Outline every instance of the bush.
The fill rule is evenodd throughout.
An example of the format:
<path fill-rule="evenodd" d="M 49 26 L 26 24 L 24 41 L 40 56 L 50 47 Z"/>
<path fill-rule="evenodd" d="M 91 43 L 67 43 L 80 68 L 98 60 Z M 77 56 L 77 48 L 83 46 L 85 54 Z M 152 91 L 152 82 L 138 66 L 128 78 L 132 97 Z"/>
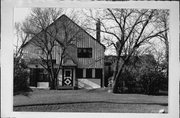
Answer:
<path fill-rule="evenodd" d="M 148 70 L 143 70 L 143 72 L 140 71 L 138 75 L 138 72 L 135 73 L 131 71 L 124 71 L 121 76 L 118 83 L 118 93 L 138 93 L 151 95 L 155 95 L 159 94 L 159 90 L 167 90 L 168 88 L 168 80 L 166 76 L 165 76 L 163 72 L 160 72 L 151 70 L 147 71 Z M 112 80 L 112 77 L 109 79 Z"/>
<path fill-rule="evenodd" d="M 120 73 L 120 78 L 118 78 L 118 85 L 117 89 L 118 93 L 133 93 L 152 94 L 159 94 L 159 90 L 167 91 L 168 89 L 168 81 L 167 64 L 169 63 L 162 64 L 156 61 L 153 55 L 141 55 L 143 56 L 136 57 L 132 57 L 132 59 L 127 63 L 126 64 L 122 71 L 122 73 Z"/>
<path fill-rule="evenodd" d="M 164 75 L 163 74 L 163 73 L 155 71 L 153 72 L 154 71 L 150 71 L 150 72 L 142 74 L 141 77 L 140 83 L 142 87 L 142 90 L 143 88 L 145 94 L 154 95 L 158 94 L 159 90 L 163 87 L 161 86 L 166 84 L 164 83 L 163 85 L 162 83 L 165 79 Z"/>
<path fill-rule="evenodd" d="M 118 86 L 119 93 L 139 93 L 139 85 L 138 87 L 139 84 L 136 79 L 137 79 L 137 74 L 134 72 L 127 70 L 126 70 L 122 72 L 121 78 L 119 82 L 119 88 Z"/>
<path fill-rule="evenodd" d="M 28 83 L 29 74 L 28 69 L 26 65 L 25 61 L 21 60 L 22 61 L 18 61 L 18 59 L 14 59 L 14 94 L 18 92 L 26 92 L 30 90 Z"/>

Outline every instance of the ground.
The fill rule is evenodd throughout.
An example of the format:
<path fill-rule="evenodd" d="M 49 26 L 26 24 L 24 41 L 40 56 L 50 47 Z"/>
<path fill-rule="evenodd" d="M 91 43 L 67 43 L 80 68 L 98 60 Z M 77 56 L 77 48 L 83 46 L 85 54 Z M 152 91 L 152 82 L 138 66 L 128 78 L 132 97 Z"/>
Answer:
<path fill-rule="evenodd" d="M 166 113 L 168 112 L 168 96 L 153 96 L 138 94 L 118 94 L 108 93 L 108 89 L 104 89 L 82 90 L 38 90 L 36 89 L 28 95 L 18 95 L 14 96 L 14 111 L 43 111 L 64 112 L 109 112 L 130 113 L 158 113 L 160 109 L 165 109 Z"/>

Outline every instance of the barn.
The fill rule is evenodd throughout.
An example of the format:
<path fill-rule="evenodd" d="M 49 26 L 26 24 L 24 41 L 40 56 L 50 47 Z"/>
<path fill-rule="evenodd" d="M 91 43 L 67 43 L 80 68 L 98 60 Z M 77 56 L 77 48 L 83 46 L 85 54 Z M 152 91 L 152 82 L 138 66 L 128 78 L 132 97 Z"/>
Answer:
<path fill-rule="evenodd" d="M 83 88 L 87 89 L 100 88 L 104 86 L 104 55 L 105 47 L 100 41 L 100 22 L 96 22 L 96 38 L 95 38 L 89 34 L 72 20 L 65 15 L 61 15 L 58 19 L 48 26 L 45 30 L 50 32 L 61 42 L 65 42 L 66 45 L 69 40 L 72 40 L 71 45 L 67 45 L 66 54 L 62 59 L 61 55 L 62 51 L 62 47 L 58 43 L 53 47 L 52 52 L 53 65 L 56 70 L 60 65 L 60 70 L 58 71 L 58 75 L 56 83 L 57 83 L 58 89 L 68 89 Z M 50 88 L 49 74 L 44 67 L 39 61 L 44 54 L 43 49 L 45 48 L 38 48 L 43 46 L 40 42 L 37 46 L 37 43 L 41 37 L 41 41 L 45 36 L 42 31 L 34 36 L 29 41 L 24 48 L 24 59 L 27 60 L 30 71 L 30 77 L 29 82 L 30 86 L 33 86 L 39 88 Z M 47 36 L 50 43 L 52 38 Z M 70 37 L 68 40 L 65 36 Z"/>

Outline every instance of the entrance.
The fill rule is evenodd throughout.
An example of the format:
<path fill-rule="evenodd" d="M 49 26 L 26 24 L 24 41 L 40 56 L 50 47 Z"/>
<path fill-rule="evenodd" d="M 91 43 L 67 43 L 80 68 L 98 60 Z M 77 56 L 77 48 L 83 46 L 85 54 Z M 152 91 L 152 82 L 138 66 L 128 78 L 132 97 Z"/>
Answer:
<path fill-rule="evenodd" d="M 72 69 L 64 69 L 63 80 L 62 85 L 65 86 L 73 86 L 73 76 Z"/>

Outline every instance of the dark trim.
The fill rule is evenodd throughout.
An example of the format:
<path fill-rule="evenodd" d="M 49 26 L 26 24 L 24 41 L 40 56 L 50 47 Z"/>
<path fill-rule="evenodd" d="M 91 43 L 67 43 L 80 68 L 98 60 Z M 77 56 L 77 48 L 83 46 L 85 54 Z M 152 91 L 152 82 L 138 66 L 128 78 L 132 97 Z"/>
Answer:
<path fill-rule="evenodd" d="M 103 74 L 103 69 L 101 68 L 95 68 L 95 77 L 100 78 L 102 78 Z M 97 72 L 100 71 L 100 73 Z M 101 75 L 100 76 L 100 74 L 101 74 Z M 98 77 L 99 76 L 101 77 Z"/>
<path fill-rule="evenodd" d="M 63 83 L 64 79 L 64 68 L 62 68 L 62 86 L 64 86 L 64 81 Z"/>
<path fill-rule="evenodd" d="M 104 85 L 102 84 L 104 84 L 103 77 L 103 71 L 102 73 L 102 77 L 100 78 L 101 80 L 101 89 Z"/>
<path fill-rule="evenodd" d="M 73 68 L 71 68 L 72 74 L 72 87 L 74 87 L 73 83 L 74 85 L 74 83 L 73 79 L 74 81 L 74 77 Z"/>
<path fill-rule="evenodd" d="M 93 78 L 92 77 L 92 73 L 93 75 L 92 70 L 91 68 L 87 69 L 86 70 L 86 78 Z M 90 75 L 88 72 L 88 71 L 91 73 Z M 88 77 L 88 76 L 89 76 L 90 77 Z"/>
<path fill-rule="evenodd" d="M 74 79 L 75 83 L 74 86 L 76 90 L 78 87 L 77 74 L 77 68 L 74 68 L 74 73 L 75 71 L 74 75 L 75 73 Z"/>
<path fill-rule="evenodd" d="M 83 79 L 83 73 L 83 68 L 76 68 L 76 78 L 79 78 L 79 75 L 81 79 L 82 77 Z M 79 70 L 81 70 L 82 72 L 80 72 L 82 75 L 81 77 L 79 73 Z"/>
<path fill-rule="evenodd" d="M 62 79 L 62 87 L 74 87 L 73 84 L 73 78 L 74 80 L 73 75 L 74 75 L 73 72 L 73 68 L 63 68 L 62 75 L 63 76 Z M 70 69 L 72 73 L 71 79 L 72 79 L 71 83 L 72 81 L 72 86 L 65 86 L 64 81 L 64 73 L 65 75 L 64 70 L 66 69 Z"/>

